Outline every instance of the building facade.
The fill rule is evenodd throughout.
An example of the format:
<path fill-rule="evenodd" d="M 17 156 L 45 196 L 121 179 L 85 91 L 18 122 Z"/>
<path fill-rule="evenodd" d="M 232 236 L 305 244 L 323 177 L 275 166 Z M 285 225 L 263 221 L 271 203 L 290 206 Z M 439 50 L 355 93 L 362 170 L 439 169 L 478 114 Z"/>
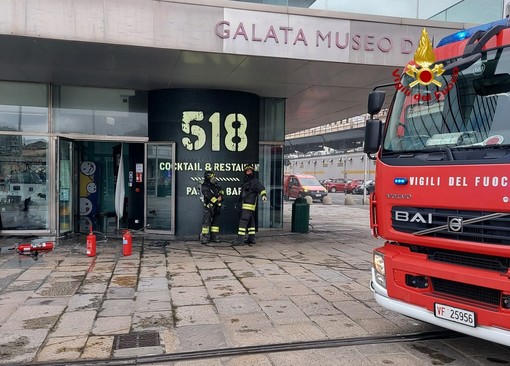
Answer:
<path fill-rule="evenodd" d="M 347 16 L 342 13 L 231 1 L 204 1 L 101 0 L 22 0 L 0 3 L 0 47 L 2 51 L 0 79 L 0 229 L 3 234 L 63 235 L 92 230 L 107 232 L 129 228 L 169 234 L 199 235 L 202 212 L 199 184 L 206 169 L 215 171 L 226 193 L 221 225 L 223 233 L 237 233 L 237 205 L 244 164 L 255 164 L 268 193 L 270 203 L 258 206 L 258 227 L 282 228 L 282 200 L 283 152 L 285 133 L 358 114 L 364 109 L 366 93 L 374 83 L 392 80 L 392 71 L 410 58 L 424 24 L 439 38 L 464 24 L 380 18 L 372 16 Z"/>

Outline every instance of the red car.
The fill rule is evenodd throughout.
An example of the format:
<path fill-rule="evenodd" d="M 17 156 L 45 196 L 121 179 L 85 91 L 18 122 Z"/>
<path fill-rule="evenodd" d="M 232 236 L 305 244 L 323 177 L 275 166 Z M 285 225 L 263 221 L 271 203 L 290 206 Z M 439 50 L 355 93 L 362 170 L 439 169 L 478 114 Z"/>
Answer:
<path fill-rule="evenodd" d="M 363 184 L 363 179 L 355 179 L 353 180 L 349 180 L 346 184 L 344 190 L 345 193 L 353 193 L 353 190 L 358 186 L 361 184 Z"/>
<path fill-rule="evenodd" d="M 289 198 L 295 198 L 309 196 L 314 200 L 318 200 L 322 202 L 322 199 L 327 195 L 327 191 L 324 186 L 322 186 L 315 176 L 298 174 L 285 174 L 284 177 L 284 199 L 289 201 Z"/>
<path fill-rule="evenodd" d="M 324 185 L 328 192 L 334 193 L 337 192 L 344 192 L 346 184 L 348 183 L 347 179 L 339 178 L 335 178 L 337 179 L 331 179 L 327 181 Z"/>

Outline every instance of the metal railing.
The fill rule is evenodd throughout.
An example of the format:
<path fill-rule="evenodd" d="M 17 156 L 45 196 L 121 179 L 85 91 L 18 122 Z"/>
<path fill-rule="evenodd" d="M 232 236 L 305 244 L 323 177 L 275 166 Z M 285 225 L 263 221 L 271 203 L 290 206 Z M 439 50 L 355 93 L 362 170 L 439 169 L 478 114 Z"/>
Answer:
<path fill-rule="evenodd" d="M 369 114 L 364 114 L 364 115 L 353 117 L 339 121 L 334 122 L 324 125 L 293 133 L 286 135 L 285 138 L 287 140 L 306 137 L 319 135 L 346 130 L 364 127 L 367 119 L 369 118 Z M 385 109 L 378 114 L 376 117 L 384 121 L 387 115 L 387 110 Z"/>

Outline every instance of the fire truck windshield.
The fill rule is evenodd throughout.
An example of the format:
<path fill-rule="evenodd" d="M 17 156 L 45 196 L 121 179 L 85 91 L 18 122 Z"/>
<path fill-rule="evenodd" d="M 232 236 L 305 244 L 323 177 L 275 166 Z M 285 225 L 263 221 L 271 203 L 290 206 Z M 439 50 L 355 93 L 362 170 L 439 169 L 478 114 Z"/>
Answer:
<path fill-rule="evenodd" d="M 419 83 L 413 75 L 405 73 L 397 86 L 397 92 L 387 122 L 387 127 L 383 145 L 383 154 L 397 152 L 441 151 L 476 150 L 491 148 L 510 148 L 510 47 L 485 52 L 480 60 L 465 69 L 455 69 L 452 75 L 433 75 L 432 81 L 426 85 Z M 463 154 L 463 159 L 470 159 L 469 154 Z"/>

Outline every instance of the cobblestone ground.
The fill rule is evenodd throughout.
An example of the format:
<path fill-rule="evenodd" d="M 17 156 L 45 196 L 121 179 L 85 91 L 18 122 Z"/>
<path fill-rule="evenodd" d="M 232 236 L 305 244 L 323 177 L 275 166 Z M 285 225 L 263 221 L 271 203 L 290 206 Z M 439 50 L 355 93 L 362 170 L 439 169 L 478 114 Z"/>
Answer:
<path fill-rule="evenodd" d="M 291 203 L 285 203 L 284 230 L 261 230 L 257 236 L 257 245 L 232 247 L 229 238 L 212 246 L 202 246 L 195 238 L 157 237 L 134 236 L 133 256 L 121 257 L 121 241 L 119 237 L 98 238 L 97 257 L 86 257 L 84 235 L 59 241 L 53 251 L 40 255 L 38 260 L 7 250 L 19 239 L 3 237 L 0 254 L 0 364 L 7 365 L 43 363 L 50 364 L 60 361 L 118 359 L 204 350 L 280 343 L 413 333 L 438 330 L 438 328 L 387 311 L 376 303 L 369 288 L 371 252 L 381 241 L 370 236 L 367 206 L 336 204 L 331 205 L 313 204 L 310 208 L 310 233 L 294 233 L 290 231 Z M 171 363 L 178 366 L 297 365 L 500 365 L 510 363 L 510 348 L 468 337 L 459 337 L 445 340 L 364 345 L 321 349 L 244 355 Z"/>

